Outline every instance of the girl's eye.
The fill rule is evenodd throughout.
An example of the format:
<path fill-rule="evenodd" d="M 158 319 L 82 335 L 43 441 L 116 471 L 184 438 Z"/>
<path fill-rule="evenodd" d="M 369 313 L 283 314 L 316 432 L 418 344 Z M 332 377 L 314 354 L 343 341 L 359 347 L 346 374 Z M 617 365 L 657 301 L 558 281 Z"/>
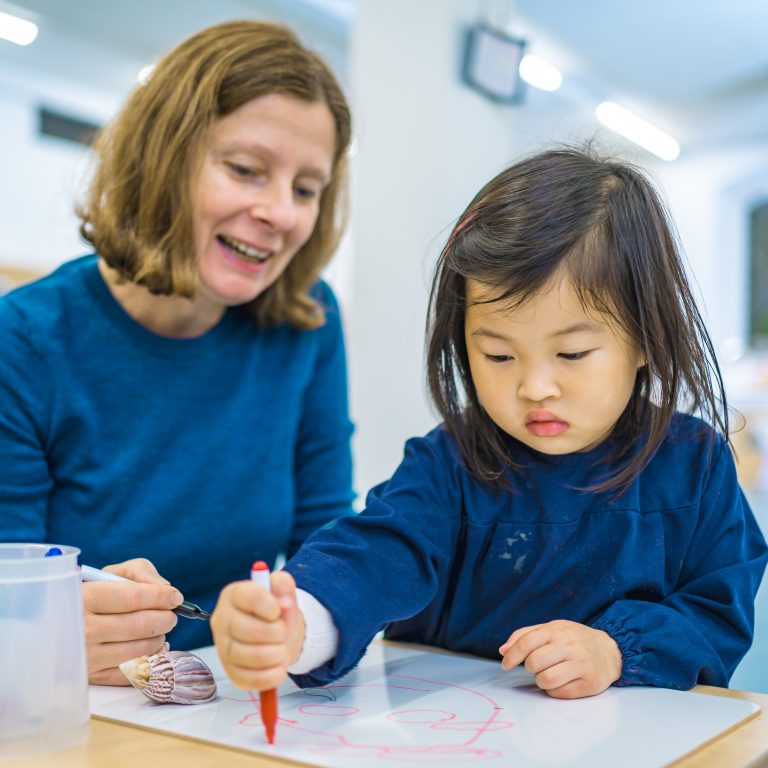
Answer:
<path fill-rule="evenodd" d="M 513 357 L 509 355 L 488 355 L 488 354 L 484 356 L 491 362 L 496 363 L 501 363 L 506 362 L 513 359 Z"/>
<path fill-rule="evenodd" d="M 569 353 L 559 353 L 559 357 L 566 360 L 572 361 L 579 360 L 583 358 L 588 355 L 591 350 L 586 350 L 588 351 Z"/>

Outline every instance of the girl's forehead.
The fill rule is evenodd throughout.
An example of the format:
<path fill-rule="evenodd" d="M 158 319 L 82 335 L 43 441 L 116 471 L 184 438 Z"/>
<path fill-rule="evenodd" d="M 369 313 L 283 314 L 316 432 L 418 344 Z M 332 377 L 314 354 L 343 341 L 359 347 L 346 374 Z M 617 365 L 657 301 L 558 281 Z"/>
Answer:
<path fill-rule="evenodd" d="M 514 294 L 508 294 L 504 286 L 494 285 L 472 278 L 466 278 L 466 296 L 467 306 L 483 305 L 494 311 L 513 311 L 517 308 L 544 300 L 550 300 L 556 297 L 566 301 L 574 298 L 579 301 L 579 295 L 573 282 L 567 274 L 558 273 L 554 275 L 536 291 Z"/>
<path fill-rule="evenodd" d="M 503 290 L 473 279 L 467 279 L 466 294 L 467 299 L 466 316 L 467 323 L 506 322 L 525 325 L 533 323 L 537 325 L 558 327 L 567 325 L 614 327 L 616 324 L 609 315 L 585 301 L 567 275 L 559 275 L 552 278 L 533 294 L 505 296 Z"/>

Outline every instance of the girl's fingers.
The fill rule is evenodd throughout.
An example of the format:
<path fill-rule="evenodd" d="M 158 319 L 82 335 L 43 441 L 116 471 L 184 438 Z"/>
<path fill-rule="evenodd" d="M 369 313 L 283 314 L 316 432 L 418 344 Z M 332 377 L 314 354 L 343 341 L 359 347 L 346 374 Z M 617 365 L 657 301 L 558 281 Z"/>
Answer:
<path fill-rule="evenodd" d="M 256 670 L 231 665 L 226 667 L 227 676 L 236 687 L 242 690 L 250 690 L 263 691 L 275 688 L 282 683 L 286 676 L 285 668 L 281 667 L 277 667 L 266 670 Z"/>
<path fill-rule="evenodd" d="M 235 609 L 231 615 L 228 630 L 228 634 L 231 639 L 246 644 L 268 644 L 285 643 L 287 636 L 286 623 L 280 620 L 274 621 L 265 621 L 250 614 Z"/>
<path fill-rule="evenodd" d="M 558 643 L 548 642 L 529 653 L 523 661 L 524 667 L 531 674 L 536 675 L 569 659 L 564 650 Z"/>
<path fill-rule="evenodd" d="M 250 581 L 240 581 L 229 584 L 222 592 L 222 596 L 230 607 L 246 614 L 250 614 L 266 621 L 277 621 L 281 616 L 281 609 L 276 597 L 257 583 Z"/>
<path fill-rule="evenodd" d="M 535 681 L 537 686 L 543 690 L 547 691 L 559 689 L 579 679 L 579 674 L 578 667 L 571 660 L 566 660 L 546 667 L 535 675 Z"/>
<path fill-rule="evenodd" d="M 605 690 L 609 686 L 601 686 L 591 683 L 583 678 L 579 677 L 559 687 L 548 689 L 546 691 L 547 695 L 560 699 L 573 699 L 596 695 Z"/>
<path fill-rule="evenodd" d="M 524 635 L 545 625 L 542 624 L 538 624 L 520 628 L 511 634 L 507 641 L 499 648 L 500 654 L 504 655 L 508 649 L 518 641 Z"/>
<path fill-rule="evenodd" d="M 227 663 L 242 668 L 262 671 L 279 668 L 285 668 L 287 664 L 287 646 L 283 643 L 265 644 L 242 643 L 235 640 L 230 643 L 226 649 Z"/>
<path fill-rule="evenodd" d="M 513 668 L 525 661 L 529 654 L 550 641 L 550 633 L 546 630 L 547 625 L 536 625 L 536 626 L 519 630 L 520 634 L 514 639 L 517 632 L 512 635 L 510 639 L 500 650 L 504 648 L 503 654 L 502 667 L 508 670 Z"/>

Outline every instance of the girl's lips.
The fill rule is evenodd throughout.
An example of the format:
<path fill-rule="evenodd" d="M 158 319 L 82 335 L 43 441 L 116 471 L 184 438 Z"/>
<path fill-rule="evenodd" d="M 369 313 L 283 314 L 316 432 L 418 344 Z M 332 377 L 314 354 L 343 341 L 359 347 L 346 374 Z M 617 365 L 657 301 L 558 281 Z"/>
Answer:
<path fill-rule="evenodd" d="M 561 435 L 570 428 L 567 422 L 552 420 L 550 421 L 530 421 L 526 423 L 526 427 L 533 435 L 540 437 L 547 437 Z"/>
<path fill-rule="evenodd" d="M 554 414 L 548 411 L 540 410 L 528 414 L 526 420 L 526 427 L 528 431 L 537 436 L 542 437 L 556 436 L 564 433 L 569 427 L 568 423 L 560 419 Z"/>

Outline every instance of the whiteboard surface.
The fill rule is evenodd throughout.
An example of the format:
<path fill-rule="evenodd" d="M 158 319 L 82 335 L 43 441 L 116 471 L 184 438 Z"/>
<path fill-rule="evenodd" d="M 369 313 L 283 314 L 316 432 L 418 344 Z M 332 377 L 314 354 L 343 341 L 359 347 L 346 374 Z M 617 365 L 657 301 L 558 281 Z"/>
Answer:
<path fill-rule="evenodd" d="M 259 713 L 258 694 L 240 691 L 227 680 L 212 646 L 194 652 L 212 668 L 218 685 L 218 700 L 202 705 L 154 704 L 136 689 L 99 686 L 90 687 L 91 712 L 103 718 L 328 768 L 362 768 L 439 765 L 454 768 L 500 767 L 530 768 L 565 766 L 580 768 L 650 768 L 669 764 L 759 711 L 753 702 L 649 687 L 611 688 L 596 697 L 567 701 L 552 699 L 535 687 L 531 676 L 522 669 L 504 672 L 497 662 L 374 643 L 356 670 L 325 688 L 301 690 L 288 681 L 279 688 L 279 717 L 274 745 L 267 745 Z"/>

